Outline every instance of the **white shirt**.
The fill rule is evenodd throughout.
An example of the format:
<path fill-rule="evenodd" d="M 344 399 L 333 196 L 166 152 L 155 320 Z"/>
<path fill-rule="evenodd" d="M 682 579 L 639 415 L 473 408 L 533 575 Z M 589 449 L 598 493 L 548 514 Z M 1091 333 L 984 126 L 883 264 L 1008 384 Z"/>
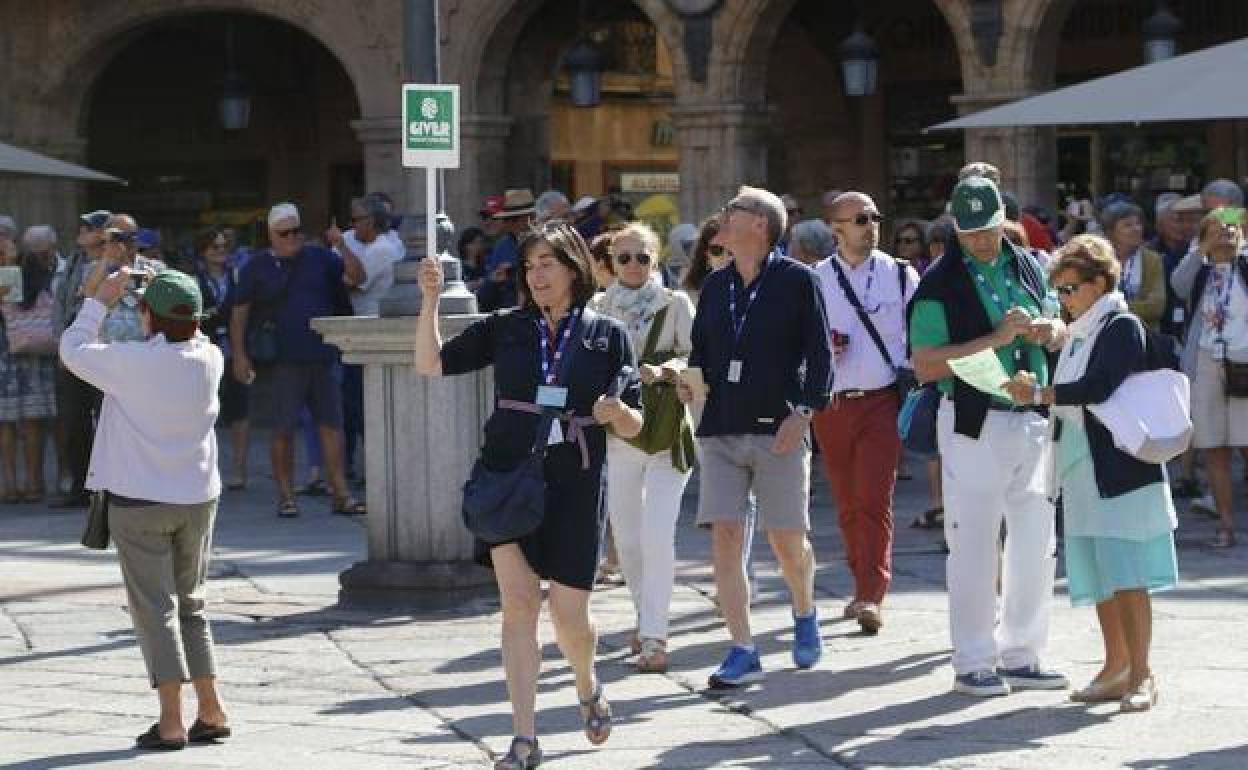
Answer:
<path fill-rule="evenodd" d="M 402 252 L 395 249 L 394 240 L 385 234 L 380 235 L 368 244 L 360 243 L 353 230 L 343 234 L 345 245 L 361 262 L 365 272 L 364 282 L 352 289 L 350 296 L 355 314 L 359 316 L 375 316 L 380 314 L 380 301 L 394 284 L 394 266 L 403 256 Z"/>
<path fill-rule="evenodd" d="M 60 358 L 69 370 L 105 393 L 85 485 L 91 490 L 106 490 L 126 497 L 172 504 L 199 504 L 218 498 L 221 488 L 214 428 L 219 409 L 217 393 L 224 367 L 222 352 L 201 333 L 183 343 L 170 343 L 160 334 L 143 341 L 101 343 L 98 336 L 108 308 L 93 298 L 86 299 L 73 324 L 61 335 Z"/>
<path fill-rule="evenodd" d="M 833 331 L 849 336 L 849 344 L 841 354 L 833 357 L 833 393 L 851 390 L 873 390 L 888 386 L 897 380 L 894 369 L 883 357 L 854 308 L 842 291 L 834 264 L 839 264 L 851 287 L 869 316 L 889 351 L 892 361 L 899 366 L 907 363 L 906 306 L 918 285 L 919 276 L 912 267 L 906 266 L 904 295 L 899 280 L 900 264 L 883 251 L 876 250 L 857 267 L 852 267 L 839 255 L 830 256 L 813 267 L 821 282 L 829 327 L 829 337 Z"/>

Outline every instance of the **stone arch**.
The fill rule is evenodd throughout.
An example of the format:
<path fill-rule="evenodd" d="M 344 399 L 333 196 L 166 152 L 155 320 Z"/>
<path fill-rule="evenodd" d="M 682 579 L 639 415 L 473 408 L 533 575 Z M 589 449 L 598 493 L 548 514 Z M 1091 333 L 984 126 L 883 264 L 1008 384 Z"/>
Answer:
<path fill-rule="evenodd" d="M 1015 3 L 1016 8 L 1012 9 L 1011 22 L 1020 31 L 1035 30 L 1035 34 L 1019 34 L 1015 36 L 1016 44 L 1009 49 L 1010 59 L 1006 65 L 1006 70 L 1017 74 L 1018 80 L 1017 86 L 1029 90 L 1046 90 L 1055 83 L 1057 53 L 1061 31 L 1075 4 L 1075 0 L 1034 0 L 1027 3 Z"/>
<path fill-rule="evenodd" d="M 105 4 L 95 10 L 89 24 L 78 20 L 76 29 L 86 33 L 75 35 L 43 77 L 48 88 L 41 96 L 65 126 L 71 126 L 79 136 L 83 132 L 91 90 L 104 62 L 109 61 L 154 23 L 174 17 L 202 13 L 233 13 L 262 16 L 288 24 L 307 34 L 325 48 L 342 67 L 353 87 L 362 116 L 395 114 L 397 98 L 394 93 L 398 79 L 397 46 L 384 45 L 388 35 L 382 22 L 372 20 L 364 10 L 357 9 L 358 25 L 344 24 L 340 15 L 313 11 L 297 11 L 279 0 L 183 0 L 175 5 L 157 0 Z M 59 37 L 53 28 L 51 38 Z M 391 73 L 389 78 L 377 73 Z"/>

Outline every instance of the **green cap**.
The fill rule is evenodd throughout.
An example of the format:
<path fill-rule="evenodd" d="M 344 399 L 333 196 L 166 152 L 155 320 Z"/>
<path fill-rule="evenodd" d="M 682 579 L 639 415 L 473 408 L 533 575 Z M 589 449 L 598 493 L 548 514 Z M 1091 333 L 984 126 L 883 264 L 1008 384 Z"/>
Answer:
<path fill-rule="evenodd" d="M 1000 226 L 1005 220 L 1005 211 L 1001 196 L 996 185 L 989 178 L 972 176 L 962 180 L 954 188 L 951 201 L 951 211 L 955 220 L 957 230 L 961 232 L 972 232 Z"/>
<path fill-rule="evenodd" d="M 143 298 L 153 314 L 169 320 L 182 321 L 196 321 L 204 319 L 202 299 L 197 281 L 189 275 L 176 270 L 166 269 L 156 274 L 143 293 Z"/>
<path fill-rule="evenodd" d="M 1212 212 L 1215 218 L 1224 225 L 1232 225 L 1243 226 L 1245 215 L 1245 209 L 1237 207 L 1223 207 L 1217 209 Z"/>

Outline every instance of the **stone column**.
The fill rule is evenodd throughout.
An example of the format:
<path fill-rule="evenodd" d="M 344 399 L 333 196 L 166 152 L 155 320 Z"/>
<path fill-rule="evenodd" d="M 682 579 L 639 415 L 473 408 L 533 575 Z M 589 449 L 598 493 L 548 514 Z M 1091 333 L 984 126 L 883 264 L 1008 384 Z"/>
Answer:
<path fill-rule="evenodd" d="M 1014 193 L 1022 205 L 1039 204 L 1052 208 L 1056 206 L 1057 161 L 1055 128 L 1046 126 L 965 129 L 965 159 L 993 163 L 1001 170 L 1005 189 Z M 1030 96 L 1028 92 L 955 95 L 954 100 L 962 116 Z"/>
<path fill-rule="evenodd" d="M 394 197 L 397 210 L 401 212 L 424 211 L 424 198 L 423 175 L 413 175 L 401 165 L 401 117 L 396 115 L 383 117 L 367 117 L 352 121 L 351 126 L 362 146 L 365 172 L 365 186 L 367 191 L 386 191 Z M 419 176 L 419 184 L 409 185 L 407 176 Z"/>
<path fill-rule="evenodd" d="M 500 114 L 468 114 L 461 118 L 461 150 L 460 169 L 444 174 L 446 190 L 446 210 L 453 221 L 466 224 L 476 224 L 480 207 L 485 195 L 502 195 L 505 184 L 505 161 L 506 143 L 512 129 L 513 118 Z"/>
<path fill-rule="evenodd" d="M 696 222 L 713 213 L 733 196 L 741 184 L 765 185 L 767 177 L 766 133 L 770 117 L 766 107 L 753 107 L 743 104 L 700 104 L 673 106 L 671 113 L 680 152 L 680 173 L 681 179 L 680 210 L 685 221 Z"/>
<path fill-rule="evenodd" d="M 341 600 L 436 607 L 491 590 L 492 573 L 472 563 L 473 539 L 461 521 L 462 486 L 481 445 L 483 424 L 493 408 L 493 370 L 455 377 L 429 378 L 417 374 L 413 365 L 416 318 L 335 317 L 314 319 L 313 328 L 342 351 L 344 362 L 364 366 L 364 385 L 367 492 L 368 559 L 340 574 Z M 482 315 L 441 317 L 440 328 L 444 339 L 453 337 Z"/>

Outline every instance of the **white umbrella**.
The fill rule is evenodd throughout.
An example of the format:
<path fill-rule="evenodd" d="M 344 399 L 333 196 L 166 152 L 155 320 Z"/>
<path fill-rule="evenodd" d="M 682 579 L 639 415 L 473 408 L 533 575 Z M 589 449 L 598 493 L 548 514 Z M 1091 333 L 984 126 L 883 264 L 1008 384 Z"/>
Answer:
<path fill-rule="evenodd" d="M 1248 69 L 1248 38 L 1239 40 L 1026 98 L 930 127 L 925 131 L 988 127 L 1128 123 L 1232 119 L 1248 117 L 1248 100 L 1242 98 L 1245 73 Z"/>
<path fill-rule="evenodd" d="M 57 177 L 90 181 L 99 181 L 126 184 L 124 180 L 114 176 L 8 144 L 0 142 L 0 176 L 11 175 L 28 175 Z"/>

